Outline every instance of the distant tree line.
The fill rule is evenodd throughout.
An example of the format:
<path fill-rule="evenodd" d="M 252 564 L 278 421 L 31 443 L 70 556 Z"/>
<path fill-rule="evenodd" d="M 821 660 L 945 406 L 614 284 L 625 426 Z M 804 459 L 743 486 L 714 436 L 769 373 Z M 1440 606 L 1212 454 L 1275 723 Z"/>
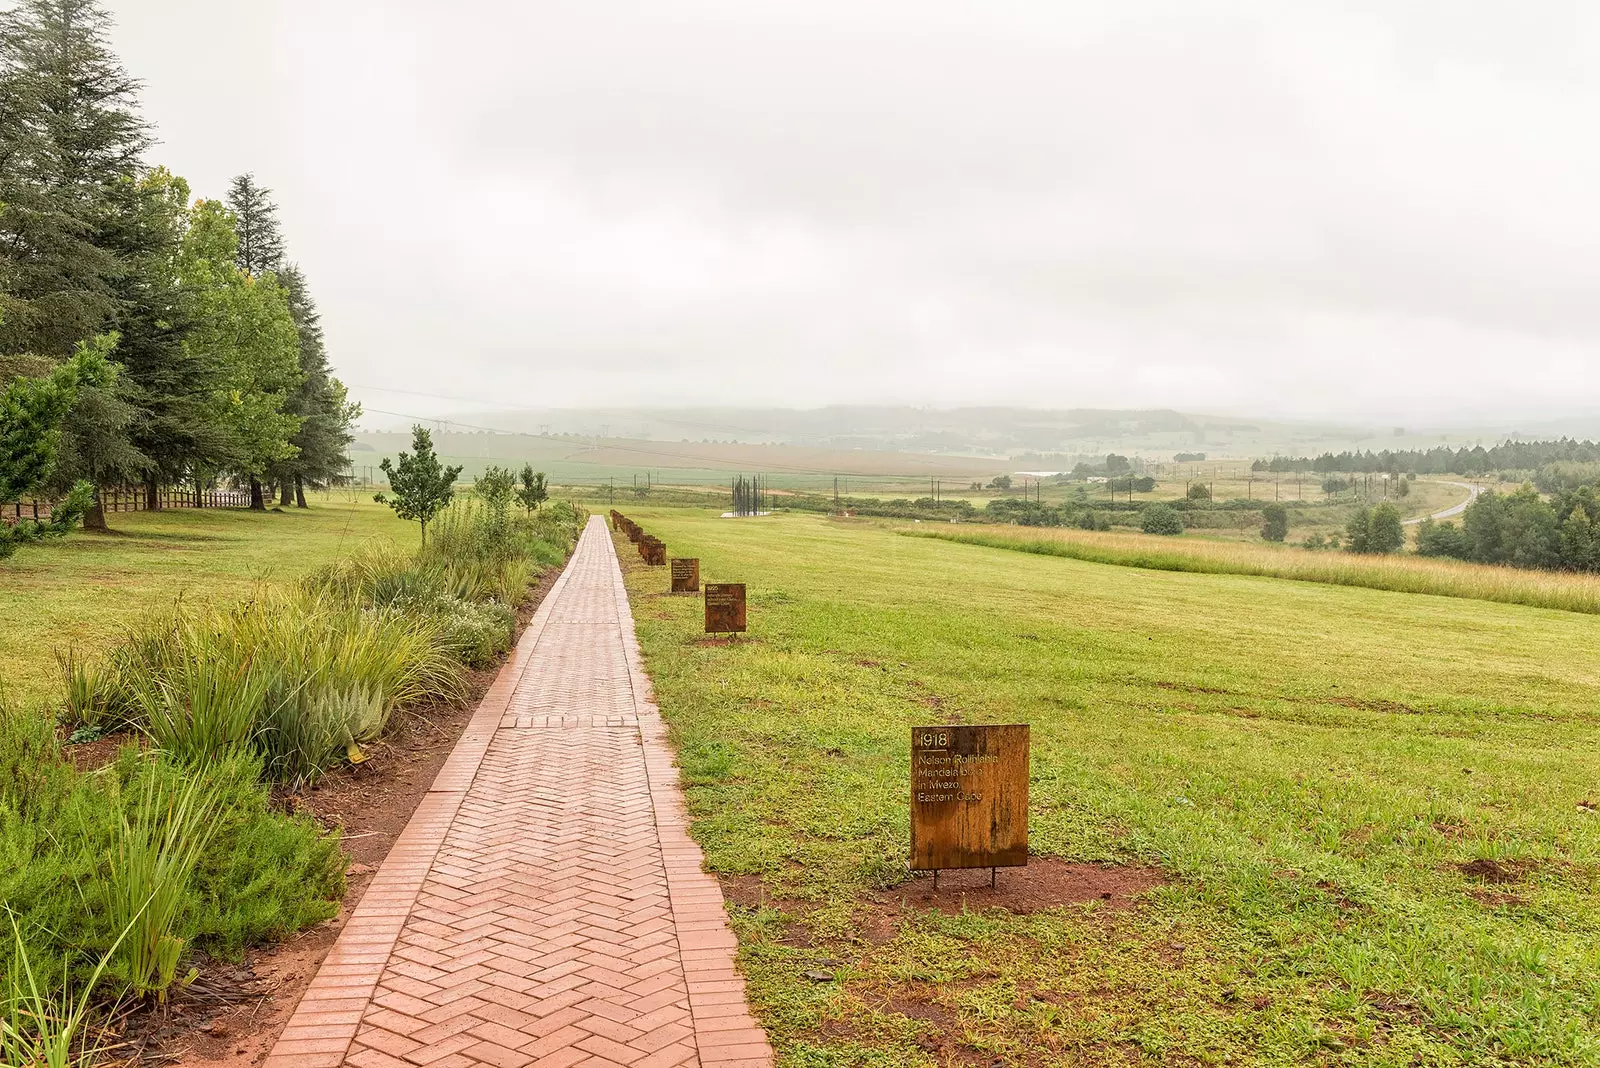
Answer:
<path fill-rule="evenodd" d="M 1314 458 L 1280 456 L 1252 462 L 1253 471 L 1339 473 L 1387 473 L 1447 474 L 1478 476 L 1498 471 L 1534 471 L 1549 465 L 1590 464 L 1600 469 L 1600 443 L 1563 438 L 1559 440 L 1531 442 L 1507 441 L 1487 449 L 1481 446 L 1455 448 L 1439 446 L 1426 450 L 1390 450 L 1331 453 L 1326 452 Z"/>
<path fill-rule="evenodd" d="M 102 489 L 141 483 L 153 508 L 161 485 L 207 485 L 221 477 L 250 486 L 253 508 L 265 507 L 264 487 L 277 487 L 281 503 L 305 505 L 304 488 L 326 484 L 346 468 L 351 425 L 358 412 L 331 371 L 318 312 L 303 272 L 288 258 L 270 192 L 247 173 L 234 180 L 225 200 L 192 199 L 185 180 L 144 160 L 154 135 L 138 110 L 139 82 L 128 75 L 108 46 L 109 17 L 95 0 L 22 0 L 0 14 L 0 500 L 38 494 L 60 499 L 57 518 L 103 526 Z"/>

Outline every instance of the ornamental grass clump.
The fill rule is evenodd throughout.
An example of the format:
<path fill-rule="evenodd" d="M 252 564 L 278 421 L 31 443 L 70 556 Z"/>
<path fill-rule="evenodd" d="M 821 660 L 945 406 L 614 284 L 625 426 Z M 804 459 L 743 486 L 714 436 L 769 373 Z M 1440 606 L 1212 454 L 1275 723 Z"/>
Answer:
<path fill-rule="evenodd" d="M 109 859 L 107 893 L 111 922 L 124 931 L 114 955 L 122 965 L 121 974 L 135 996 L 162 999 L 176 979 L 185 943 L 177 925 L 190 891 L 193 873 L 215 830 L 217 795 L 200 775 L 169 783 L 147 776 L 142 792 L 121 813 Z"/>
<path fill-rule="evenodd" d="M 271 779 L 298 784 L 312 782 L 350 746 L 377 738 L 397 707 L 433 699 L 457 700 L 465 693 L 462 661 L 447 627 L 428 614 L 395 608 L 368 608 L 309 590 L 266 592 L 236 609 L 172 612 L 139 625 L 107 659 L 108 712 L 147 734 L 158 747 L 184 760 L 202 762 L 240 751 L 258 755 Z"/>

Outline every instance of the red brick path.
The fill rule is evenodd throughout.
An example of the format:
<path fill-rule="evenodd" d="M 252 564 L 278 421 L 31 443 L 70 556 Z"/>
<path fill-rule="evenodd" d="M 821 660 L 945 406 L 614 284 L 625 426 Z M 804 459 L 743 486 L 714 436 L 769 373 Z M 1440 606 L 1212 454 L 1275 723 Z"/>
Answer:
<path fill-rule="evenodd" d="M 771 1047 L 747 1008 L 719 886 L 701 870 L 702 852 L 689 838 L 675 769 L 639 658 L 620 568 L 603 521 L 596 517 L 433 785 L 347 924 L 266 1062 L 266 1068 L 461 1068 L 485 1064 L 503 1068 L 673 1068 L 751 1068 L 772 1065 Z"/>

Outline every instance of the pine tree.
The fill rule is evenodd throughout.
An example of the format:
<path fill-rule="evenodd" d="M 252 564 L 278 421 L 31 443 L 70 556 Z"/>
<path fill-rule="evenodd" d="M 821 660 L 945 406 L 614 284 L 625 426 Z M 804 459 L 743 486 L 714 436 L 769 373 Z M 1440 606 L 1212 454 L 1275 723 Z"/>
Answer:
<path fill-rule="evenodd" d="M 147 508 L 159 507 L 159 485 L 173 485 L 214 465 L 226 454 L 227 430 L 216 418 L 208 399 L 220 388 L 222 369 L 216 354 L 184 343 L 192 328 L 191 306 L 179 278 L 183 236 L 188 224 L 189 184 L 162 168 L 157 168 L 119 189 L 120 212 L 107 237 L 129 266 L 113 284 L 120 303 L 113 323 L 121 336 L 116 358 L 124 369 L 119 383 L 122 397 L 137 413 L 129 428 L 129 444 L 148 459 L 143 473 Z"/>
<path fill-rule="evenodd" d="M 349 403 L 345 386 L 331 374 L 319 314 L 302 271 L 296 264 L 287 264 L 278 277 L 288 297 L 289 307 L 299 335 L 299 365 L 304 380 L 290 397 L 285 410 L 303 419 L 300 429 L 292 440 L 299 453 L 274 470 L 280 486 L 280 504 L 306 507 L 304 489 L 307 482 L 314 486 L 327 485 L 349 467 L 348 448 L 352 440 L 351 426 L 360 413 L 359 405 Z"/>
<path fill-rule="evenodd" d="M 140 157 L 150 143 L 149 129 L 137 111 L 138 82 L 127 75 L 107 43 L 111 19 L 94 0 L 24 0 L 0 15 L 0 204 L 0 288 L 5 326 L 0 327 L 0 350 L 66 357 L 78 342 L 101 331 L 117 306 L 113 282 L 123 267 L 105 232 L 115 212 L 114 191 L 137 174 Z"/>
<path fill-rule="evenodd" d="M 267 272 L 278 272 L 282 266 L 285 251 L 277 216 L 277 208 L 271 197 L 271 190 L 258 184 L 251 172 L 233 178 L 226 204 L 235 217 L 238 237 L 237 264 L 240 269 L 253 276 L 259 276 Z"/>

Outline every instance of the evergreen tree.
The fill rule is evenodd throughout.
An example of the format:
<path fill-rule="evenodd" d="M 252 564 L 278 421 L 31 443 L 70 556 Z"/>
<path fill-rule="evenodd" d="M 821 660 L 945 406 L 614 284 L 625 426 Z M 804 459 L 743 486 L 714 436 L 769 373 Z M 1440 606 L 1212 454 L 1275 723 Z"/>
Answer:
<path fill-rule="evenodd" d="M 280 271 L 284 258 L 284 245 L 277 218 L 277 208 L 271 197 L 271 190 L 258 184 L 251 172 L 233 178 L 226 204 L 235 217 L 238 240 L 236 262 L 239 269 L 253 276 Z"/>
<path fill-rule="evenodd" d="M 118 190 L 122 209 L 109 236 L 128 266 L 115 284 L 120 307 L 113 321 L 121 337 L 116 356 L 123 369 L 119 383 L 121 398 L 135 410 L 128 432 L 129 444 L 146 458 L 144 473 L 147 508 L 159 507 L 158 486 L 173 485 L 215 463 L 227 450 L 226 428 L 216 417 L 211 399 L 221 387 L 222 366 L 219 354 L 183 344 L 191 327 L 192 304 L 180 281 L 182 242 L 188 223 L 189 186 L 164 168 L 156 168 Z"/>
<path fill-rule="evenodd" d="M 346 387 L 331 374 L 319 314 L 299 266 L 290 263 L 279 274 L 299 339 L 298 359 L 303 382 L 289 397 L 285 410 L 303 420 L 291 442 L 299 452 L 274 470 L 281 490 L 280 503 L 306 507 L 304 485 L 322 486 L 330 483 L 349 467 L 348 448 L 352 440 L 351 428 L 361 408 L 348 401 Z"/>
<path fill-rule="evenodd" d="M 1561 542 L 1561 555 L 1564 566 L 1572 570 L 1593 571 L 1600 569 L 1600 540 L 1596 536 L 1595 526 L 1587 510 L 1580 505 L 1573 508 L 1562 525 Z"/>
<path fill-rule="evenodd" d="M 138 82 L 128 76 L 108 46 L 110 18 L 94 0 L 22 0 L 0 16 L 0 202 L 6 206 L 0 216 L 0 350 L 66 357 L 78 342 L 101 331 L 117 305 L 113 282 L 124 267 L 105 236 L 116 211 L 114 191 L 137 174 L 140 157 L 150 143 L 149 129 L 137 113 Z"/>

